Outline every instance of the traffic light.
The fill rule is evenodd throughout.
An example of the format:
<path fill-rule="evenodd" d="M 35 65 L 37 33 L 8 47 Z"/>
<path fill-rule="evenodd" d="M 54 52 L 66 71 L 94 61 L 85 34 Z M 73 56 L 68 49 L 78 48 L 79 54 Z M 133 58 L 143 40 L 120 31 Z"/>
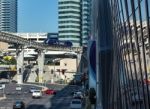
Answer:
<path fill-rule="evenodd" d="M 65 70 L 65 69 L 62 69 L 62 73 L 64 76 Z"/>
<path fill-rule="evenodd" d="M 53 68 L 52 70 L 51 68 L 51 74 L 55 73 L 54 72 Z"/>
<path fill-rule="evenodd" d="M 21 74 L 21 68 L 19 68 L 19 74 Z"/>
<path fill-rule="evenodd" d="M 96 92 L 94 88 L 90 88 L 89 93 L 89 99 L 91 103 L 92 104 L 96 104 Z"/>

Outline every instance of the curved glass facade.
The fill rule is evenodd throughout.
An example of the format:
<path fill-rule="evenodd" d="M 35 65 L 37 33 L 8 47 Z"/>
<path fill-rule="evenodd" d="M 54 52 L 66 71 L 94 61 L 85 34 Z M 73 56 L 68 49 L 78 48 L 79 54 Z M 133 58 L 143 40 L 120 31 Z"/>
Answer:
<path fill-rule="evenodd" d="M 82 44 L 83 46 L 87 46 L 88 41 L 91 34 L 91 0 L 82 0 Z"/>
<path fill-rule="evenodd" d="M 73 46 L 87 46 L 88 41 L 89 37 L 91 34 L 90 28 L 91 28 L 91 10 L 91 0 L 59 0 L 58 7 L 59 21 L 58 26 L 59 24 L 59 39 L 62 40 L 68 40 L 68 38 L 72 39 L 71 41 L 73 42 Z M 72 37 L 73 36 L 75 37 Z"/>
<path fill-rule="evenodd" d="M 58 15 L 59 22 L 58 27 L 59 25 L 58 29 L 59 33 L 59 40 L 68 40 L 72 41 L 74 47 L 75 45 L 76 47 L 80 46 L 81 42 L 80 43 L 81 39 L 81 9 L 80 9 L 81 7 L 80 0 L 59 0 L 58 5 L 58 9 L 59 17 Z"/>

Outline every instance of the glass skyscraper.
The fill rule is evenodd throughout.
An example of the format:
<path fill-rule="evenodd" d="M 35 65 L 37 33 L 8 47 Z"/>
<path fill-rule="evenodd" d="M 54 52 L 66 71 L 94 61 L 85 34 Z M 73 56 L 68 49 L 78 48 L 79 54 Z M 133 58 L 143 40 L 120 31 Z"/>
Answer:
<path fill-rule="evenodd" d="M 17 0 L 0 0 L 0 31 L 17 32 Z"/>
<path fill-rule="evenodd" d="M 91 0 L 82 0 L 81 4 L 82 2 L 82 9 L 81 7 L 82 11 L 82 15 L 81 13 L 82 16 L 81 21 L 82 19 L 81 23 L 82 21 L 82 34 L 81 32 L 82 36 L 82 41 L 81 42 L 83 46 L 87 46 L 87 45 L 89 38 L 90 36 L 91 38 Z"/>
<path fill-rule="evenodd" d="M 58 22 L 59 20 L 58 27 L 59 35 L 59 40 L 68 40 L 72 41 L 74 47 L 79 47 L 79 46 L 87 44 L 87 40 L 89 35 L 90 25 L 90 19 L 89 15 L 90 11 L 90 0 L 59 0 L 58 5 Z"/>
<path fill-rule="evenodd" d="M 58 15 L 59 15 L 58 17 L 59 21 L 58 26 L 59 36 L 59 40 L 68 40 L 72 41 L 74 47 L 75 46 L 80 46 L 81 40 L 80 41 L 81 33 L 81 7 L 80 0 L 59 0 L 58 5 Z"/>

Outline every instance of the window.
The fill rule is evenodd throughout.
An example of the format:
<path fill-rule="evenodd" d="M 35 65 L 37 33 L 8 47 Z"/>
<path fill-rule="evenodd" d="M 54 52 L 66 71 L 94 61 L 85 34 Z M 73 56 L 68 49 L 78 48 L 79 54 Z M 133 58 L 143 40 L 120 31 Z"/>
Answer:
<path fill-rule="evenodd" d="M 64 66 L 67 66 L 67 63 L 64 63 Z"/>

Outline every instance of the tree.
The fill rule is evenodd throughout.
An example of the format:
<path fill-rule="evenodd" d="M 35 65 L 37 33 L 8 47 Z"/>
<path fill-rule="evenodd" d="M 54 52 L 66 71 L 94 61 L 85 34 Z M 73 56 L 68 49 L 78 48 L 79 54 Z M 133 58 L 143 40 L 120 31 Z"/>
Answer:
<path fill-rule="evenodd" d="M 16 59 L 12 56 L 4 56 L 3 59 L 6 63 L 7 64 L 16 64 Z"/>

